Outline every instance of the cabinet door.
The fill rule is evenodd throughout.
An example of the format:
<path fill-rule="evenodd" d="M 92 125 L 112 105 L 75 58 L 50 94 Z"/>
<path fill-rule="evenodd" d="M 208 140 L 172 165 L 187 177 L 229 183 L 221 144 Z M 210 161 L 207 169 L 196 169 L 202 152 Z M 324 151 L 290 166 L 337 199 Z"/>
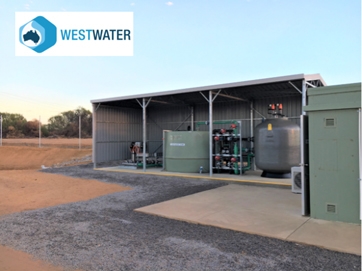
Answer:
<path fill-rule="evenodd" d="M 301 180 L 302 206 L 302 210 L 301 212 L 303 216 L 306 216 L 310 214 L 310 202 L 309 179 L 309 141 L 308 134 L 309 136 L 308 125 L 308 116 L 306 115 L 301 115 L 301 156 Z"/>

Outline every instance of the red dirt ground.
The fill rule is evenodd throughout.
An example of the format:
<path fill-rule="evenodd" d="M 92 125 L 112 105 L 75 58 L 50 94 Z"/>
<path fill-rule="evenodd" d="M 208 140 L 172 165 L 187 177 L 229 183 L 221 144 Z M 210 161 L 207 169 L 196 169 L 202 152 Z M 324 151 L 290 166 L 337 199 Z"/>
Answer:
<path fill-rule="evenodd" d="M 42 165 L 49 167 L 55 164 L 71 160 L 77 158 L 83 157 L 92 153 L 92 149 L 77 149 L 53 147 L 53 148 L 46 147 L 42 148 L 35 147 L 21 146 L 2 146 L 0 149 L 0 170 L 30 169 L 41 169 Z"/>
<path fill-rule="evenodd" d="M 71 148 L 79 148 L 79 139 L 77 138 L 41 138 L 41 146 L 44 147 L 50 147 Z M 2 141 L 3 146 L 29 146 L 38 147 L 39 145 L 39 138 L 14 138 L 16 139 L 8 138 L 3 138 Z M 92 138 L 87 138 L 85 139 L 81 139 L 81 148 L 87 149 L 91 149 L 92 147 Z"/>
<path fill-rule="evenodd" d="M 4 246 L 0 246 L 0 270 L 5 271 L 23 271 L 27 270 L 46 271 L 63 271 L 63 268 L 51 265 L 47 263 L 38 260 L 34 260 L 30 255 L 21 251 L 17 251 L 10 248 Z"/>
<path fill-rule="evenodd" d="M 129 188 L 114 184 L 103 183 L 99 181 L 68 177 L 61 175 L 39 172 L 41 165 L 50 166 L 54 164 L 65 162 L 91 154 L 91 149 L 78 150 L 78 149 L 65 147 L 71 143 L 71 140 L 63 140 L 51 139 L 52 147 L 41 148 L 26 146 L 24 140 L 11 139 L 0 147 L 0 216 L 3 215 L 67 203 L 79 201 L 84 201 L 107 194 L 128 190 Z M 26 270 L 49 271 L 60 271 L 65 270 L 61 267 L 52 265 L 32 258 L 32 255 L 0 245 L 0 271 L 21 271 Z M 16 146 L 9 146 L 10 142 L 14 145 Z"/>
<path fill-rule="evenodd" d="M 34 170 L 2 170 L 0 174 L 0 216 L 2 215 L 47 207 L 72 202 L 83 201 L 104 195 L 130 189 L 116 184 L 108 184 L 93 180 L 82 179 L 41 172 Z"/>

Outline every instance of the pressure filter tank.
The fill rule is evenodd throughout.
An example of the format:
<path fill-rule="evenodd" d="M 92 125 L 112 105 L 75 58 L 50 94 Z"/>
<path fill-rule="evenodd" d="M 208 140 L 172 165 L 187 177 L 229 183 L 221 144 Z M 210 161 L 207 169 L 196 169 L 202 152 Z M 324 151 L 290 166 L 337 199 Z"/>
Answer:
<path fill-rule="evenodd" d="M 255 160 L 256 166 L 264 171 L 262 176 L 267 177 L 282 177 L 291 172 L 291 167 L 298 166 L 300 162 L 300 127 L 284 117 L 280 118 L 275 118 L 266 120 L 255 128 L 254 140 L 255 152 Z"/>

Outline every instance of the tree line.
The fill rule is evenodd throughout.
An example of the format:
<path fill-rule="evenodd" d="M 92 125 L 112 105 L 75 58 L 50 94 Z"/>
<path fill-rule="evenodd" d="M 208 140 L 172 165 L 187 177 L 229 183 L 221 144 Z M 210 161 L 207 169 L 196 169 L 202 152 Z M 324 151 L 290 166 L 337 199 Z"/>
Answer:
<path fill-rule="evenodd" d="M 92 113 L 88 110 L 82 107 L 76 108 L 78 109 L 63 112 L 48 119 L 48 124 L 41 125 L 41 137 L 79 137 L 79 116 L 80 114 L 81 134 L 82 137 L 92 137 Z M 0 112 L 2 119 L 2 138 L 7 138 L 39 137 L 39 120 L 34 119 L 28 122 L 23 115 Z"/>

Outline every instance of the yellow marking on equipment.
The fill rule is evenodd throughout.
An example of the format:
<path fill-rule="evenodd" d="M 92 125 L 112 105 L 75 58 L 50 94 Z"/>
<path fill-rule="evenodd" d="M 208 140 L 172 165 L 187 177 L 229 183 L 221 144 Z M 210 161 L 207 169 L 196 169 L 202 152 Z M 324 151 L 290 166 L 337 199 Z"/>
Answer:
<path fill-rule="evenodd" d="M 268 129 L 267 127 L 268 131 L 272 131 L 272 124 L 270 122 L 268 125 Z"/>

